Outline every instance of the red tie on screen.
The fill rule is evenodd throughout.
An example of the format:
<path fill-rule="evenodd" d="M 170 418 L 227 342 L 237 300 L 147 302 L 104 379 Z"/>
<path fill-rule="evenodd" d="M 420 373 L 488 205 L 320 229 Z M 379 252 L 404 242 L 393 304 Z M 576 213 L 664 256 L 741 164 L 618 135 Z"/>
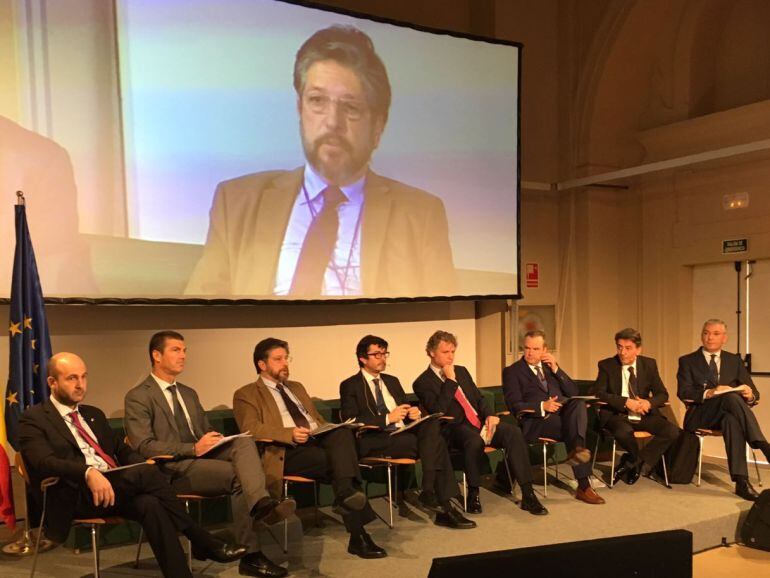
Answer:
<path fill-rule="evenodd" d="M 321 294 L 324 275 L 333 253 L 337 238 L 337 233 L 339 222 L 337 208 L 346 198 L 339 187 L 329 186 L 322 192 L 324 203 L 321 210 L 314 218 L 306 234 L 298 260 L 290 291 L 290 295 L 317 296 Z"/>
<path fill-rule="evenodd" d="M 87 432 L 80 421 L 78 411 L 74 411 L 67 415 L 72 419 L 72 422 L 82 439 L 87 442 L 104 461 L 108 464 L 110 468 L 116 468 L 118 466 L 114 459 L 108 455 L 94 439 Z"/>
<path fill-rule="evenodd" d="M 470 404 L 463 394 L 458 384 L 455 394 L 455 398 L 464 410 L 466 418 L 472 425 L 478 429 L 481 429 L 481 423 L 477 415 L 474 411 Z"/>

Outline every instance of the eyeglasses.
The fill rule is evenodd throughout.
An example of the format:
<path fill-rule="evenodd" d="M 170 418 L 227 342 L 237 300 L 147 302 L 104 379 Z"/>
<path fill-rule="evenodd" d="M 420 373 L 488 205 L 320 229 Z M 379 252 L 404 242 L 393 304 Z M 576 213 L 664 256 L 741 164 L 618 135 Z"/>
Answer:
<path fill-rule="evenodd" d="M 270 357 L 269 359 L 270 361 L 279 362 L 292 362 L 293 358 L 290 356 L 280 356 L 276 357 Z"/>
<path fill-rule="evenodd" d="M 367 353 L 366 355 L 369 357 L 373 357 L 377 359 L 387 358 L 390 356 L 390 352 L 386 351 L 383 352 L 379 351 L 377 352 Z"/>
<path fill-rule="evenodd" d="M 340 112 L 350 121 L 356 121 L 361 119 L 368 112 L 369 108 L 367 104 L 361 101 L 350 99 L 334 99 L 322 94 L 313 93 L 303 95 L 303 100 L 308 109 L 315 114 L 327 114 L 332 104 L 339 108 Z"/>

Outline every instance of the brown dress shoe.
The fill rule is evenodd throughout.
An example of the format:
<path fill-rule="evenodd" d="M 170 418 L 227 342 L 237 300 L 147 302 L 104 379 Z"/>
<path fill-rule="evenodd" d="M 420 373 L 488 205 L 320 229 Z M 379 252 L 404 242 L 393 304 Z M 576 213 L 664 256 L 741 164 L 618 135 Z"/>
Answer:
<path fill-rule="evenodd" d="M 605 500 L 595 492 L 596 491 L 590 486 L 585 489 L 578 488 L 575 495 L 575 498 L 586 503 L 596 505 L 604 504 Z"/>

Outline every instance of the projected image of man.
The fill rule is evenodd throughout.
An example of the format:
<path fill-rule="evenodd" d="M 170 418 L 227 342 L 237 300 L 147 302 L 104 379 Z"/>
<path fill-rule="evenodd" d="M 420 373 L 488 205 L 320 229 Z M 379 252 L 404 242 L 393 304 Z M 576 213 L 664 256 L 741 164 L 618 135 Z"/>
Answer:
<path fill-rule="evenodd" d="M 392 91 L 385 67 L 368 36 L 354 27 L 336 25 L 314 33 L 298 51 L 293 70 L 305 166 L 291 171 L 280 170 L 255 173 L 220 183 L 214 196 L 206 245 L 187 287 L 186 294 L 213 295 L 283 295 L 299 298 L 327 296 L 432 296 L 453 294 L 455 274 L 443 202 L 434 195 L 372 172 L 370 163 L 387 123 Z"/>

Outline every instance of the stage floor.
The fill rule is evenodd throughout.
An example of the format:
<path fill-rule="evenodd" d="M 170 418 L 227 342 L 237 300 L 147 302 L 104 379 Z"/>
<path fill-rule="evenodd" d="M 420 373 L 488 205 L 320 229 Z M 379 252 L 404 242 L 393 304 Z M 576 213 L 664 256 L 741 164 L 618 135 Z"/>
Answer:
<path fill-rule="evenodd" d="M 391 530 L 379 520 L 367 527 L 376 542 L 387 549 L 389 557 L 378 560 L 363 560 L 346 553 L 347 533 L 325 507 L 321 511 L 322 528 L 313 527 L 315 516 L 312 510 L 300 511 L 306 527 L 304 534 L 297 520 L 289 525 L 290 538 L 288 554 L 284 554 L 274 538 L 263 536 L 263 548 L 273 560 L 287 566 L 295 577 L 342 577 L 358 575 L 368 578 L 390 577 L 397 574 L 419 577 L 427 576 L 432 558 L 673 529 L 686 529 L 693 532 L 693 550 L 698 552 L 737 540 L 737 529 L 752 504 L 735 496 L 723 462 L 704 463 L 703 485 L 675 485 L 671 490 L 642 477 L 634 487 L 620 483 L 615 489 L 597 488 L 607 503 L 598 507 L 576 501 L 567 486 L 549 476 L 548 497 L 542 498 L 542 486 L 535 487 L 551 513 L 547 516 L 536 517 L 522 511 L 510 498 L 482 489 L 483 514 L 472 518 L 479 524 L 475 530 L 457 531 L 434 526 L 428 514 L 409 504 Z M 160 576 L 149 548 L 145 546 L 139 568 L 133 569 L 135 546 L 103 548 L 101 555 L 103 576 Z M 41 577 L 65 578 L 91 575 L 91 552 L 77 554 L 61 547 L 40 556 L 37 575 Z M 239 577 L 237 565 L 194 562 L 196 576 Z M 4 578 L 28 577 L 31 560 L 2 557 L 2 574 Z M 387 509 L 384 499 L 373 499 L 373 507 L 383 515 Z M 766 488 L 770 486 L 770 470 L 766 465 L 762 470 Z M 282 538 L 283 526 L 275 526 L 276 537 Z M 567 466 L 560 466 L 560 473 L 568 470 Z M 541 470 L 535 469 L 536 480 Z"/>

